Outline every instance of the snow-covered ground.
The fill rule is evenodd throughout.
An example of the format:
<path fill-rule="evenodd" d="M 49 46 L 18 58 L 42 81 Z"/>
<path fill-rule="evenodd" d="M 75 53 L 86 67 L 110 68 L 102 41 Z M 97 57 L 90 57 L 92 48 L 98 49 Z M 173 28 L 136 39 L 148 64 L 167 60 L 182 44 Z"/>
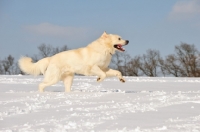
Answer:
<path fill-rule="evenodd" d="M 46 88 L 44 93 L 39 93 L 37 90 L 38 83 L 42 81 L 42 76 L 38 77 L 28 76 L 0 76 L 0 131 L 3 132 L 56 132 L 95 132 L 102 131 L 115 132 L 119 131 L 126 132 L 158 132 L 162 131 L 179 132 L 200 132 L 200 78 L 179 78 L 169 77 L 165 78 L 161 77 L 157 78 L 141 77 L 126 77 L 126 83 L 121 83 L 115 78 L 109 78 L 101 83 L 96 83 L 96 77 L 92 77 L 76 76 L 72 87 L 73 91 L 70 93 L 64 93 L 64 87 L 62 82 L 50 87 Z"/>

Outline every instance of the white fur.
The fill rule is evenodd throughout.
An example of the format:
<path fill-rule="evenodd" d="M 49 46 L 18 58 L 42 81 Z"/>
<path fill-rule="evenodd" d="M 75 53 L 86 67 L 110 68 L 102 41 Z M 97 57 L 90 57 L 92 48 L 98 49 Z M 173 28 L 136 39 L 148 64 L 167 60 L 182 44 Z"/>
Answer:
<path fill-rule="evenodd" d="M 120 80 L 120 81 L 124 82 L 124 80 L 120 72 L 116 70 L 109 69 L 108 66 L 111 60 L 112 56 L 115 52 L 118 49 L 114 48 L 115 43 L 116 44 L 126 45 L 128 43 L 124 40 L 119 40 L 120 36 L 116 35 L 108 34 L 104 32 L 101 37 L 87 46 L 83 48 L 76 49 L 62 52 L 55 55 L 51 57 L 49 57 L 42 59 L 35 63 L 33 63 L 31 58 L 26 57 L 22 57 L 19 61 L 19 66 L 23 72 L 28 73 L 26 74 L 38 75 L 42 73 L 44 76 L 44 80 L 39 85 L 39 92 L 43 92 L 44 88 L 46 87 L 54 84 L 61 80 L 64 82 L 66 92 L 70 92 L 73 79 L 74 75 L 74 73 L 86 75 L 93 75 L 98 76 L 97 82 L 98 81 L 102 81 L 105 77 L 112 76 L 117 76 Z"/>

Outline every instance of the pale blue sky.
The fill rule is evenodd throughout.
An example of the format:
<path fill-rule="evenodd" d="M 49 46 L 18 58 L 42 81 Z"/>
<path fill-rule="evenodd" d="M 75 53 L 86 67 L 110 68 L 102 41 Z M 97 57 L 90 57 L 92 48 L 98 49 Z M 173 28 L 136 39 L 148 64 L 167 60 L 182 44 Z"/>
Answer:
<path fill-rule="evenodd" d="M 1 59 L 10 54 L 15 56 L 17 60 L 20 56 L 28 54 L 29 55 L 38 54 L 37 46 L 43 43 L 50 44 L 54 46 L 59 46 L 68 45 L 71 49 L 85 46 L 96 39 L 105 31 L 112 34 L 119 34 L 121 37 L 130 41 L 129 45 L 125 47 L 128 53 L 132 56 L 145 53 L 149 49 L 158 49 L 163 57 L 168 54 L 174 53 L 174 46 L 184 42 L 191 44 L 195 44 L 200 51 L 200 0 L 123 0 L 101 0 L 97 1 L 87 0 L 82 1 L 62 0 L 0 0 L 0 59 Z"/>

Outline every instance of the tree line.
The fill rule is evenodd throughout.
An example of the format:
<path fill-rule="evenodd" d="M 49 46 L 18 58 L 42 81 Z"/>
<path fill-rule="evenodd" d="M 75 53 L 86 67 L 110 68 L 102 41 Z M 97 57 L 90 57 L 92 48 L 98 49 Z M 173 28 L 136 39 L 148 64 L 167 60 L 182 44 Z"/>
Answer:
<path fill-rule="evenodd" d="M 127 53 L 116 52 L 112 59 L 110 66 L 111 67 L 117 70 L 121 71 L 124 76 L 148 76 L 152 77 L 163 76 L 186 77 L 200 77 L 200 53 L 198 49 L 192 44 L 182 43 L 179 45 L 175 46 L 175 52 L 174 54 L 170 54 L 165 57 L 161 56 L 159 51 L 157 50 L 150 49 L 146 51 L 146 53 L 132 57 Z M 51 56 L 63 51 L 69 50 L 69 49 L 66 44 L 62 47 L 54 47 L 50 45 L 44 44 L 42 44 L 37 47 L 38 49 L 38 54 L 36 54 L 32 56 L 26 55 L 32 58 L 34 62 L 36 62 L 42 58 Z M 7 57 L 2 60 L 0 58 L 0 74 L 8 75 L 23 74 L 19 68 L 17 62 L 12 55 L 8 55 L 8 57 Z"/>

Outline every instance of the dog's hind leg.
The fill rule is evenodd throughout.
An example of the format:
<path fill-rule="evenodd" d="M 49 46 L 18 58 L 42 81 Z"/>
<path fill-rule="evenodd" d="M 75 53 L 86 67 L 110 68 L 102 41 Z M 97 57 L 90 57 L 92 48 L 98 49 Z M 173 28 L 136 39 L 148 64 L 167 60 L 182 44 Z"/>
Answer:
<path fill-rule="evenodd" d="M 50 86 L 57 83 L 59 80 L 55 79 L 53 79 L 47 82 L 45 81 L 39 84 L 39 92 L 44 92 L 45 87 Z"/>
<path fill-rule="evenodd" d="M 75 74 L 70 74 L 66 76 L 63 80 L 65 87 L 65 92 L 70 92 L 71 90 L 71 86 L 73 81 L 74 75 Z"/>
<path fill-rule="evenodd" d="M 43 82 L 42 81 L 39 85 L 39 91 L 42 92 L 44 91 L 45 87 L 52 85 L 56 83 L 60 80 L 60 74 L 59 69 L 54 66 L 49 66 L 45 74 L 45 76 Z"/>

